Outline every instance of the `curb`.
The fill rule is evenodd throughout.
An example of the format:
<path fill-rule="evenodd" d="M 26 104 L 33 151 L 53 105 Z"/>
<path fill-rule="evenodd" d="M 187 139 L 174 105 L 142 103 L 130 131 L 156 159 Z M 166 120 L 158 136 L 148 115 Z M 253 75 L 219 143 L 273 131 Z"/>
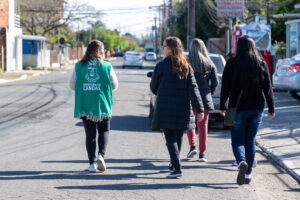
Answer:
<path fill-rule="evenodd" d="M 260 148 L 261 148 L 263 152 L 270 156 L 273 161 L 274 161 L 290 175 L 300 184 L 300 175 L 297 173 L 292 169 L 288 167 L 286 163 L 282 160 L 280 156 L 275 155 L 272 150 L 272 149 L 262 145 L 257 141 L 256 140 L 256 145 Z"/>
<path fill-rule="evenodd" d="M 5 79 L 0 79 L 0 84 L 8 83 L 17 81 L 22 80 L 24 80 L 28 78 L 28 75 L 24 74 L 22 75 L 20 75 L 22 76 L 16 79 L 7 80 Z"/>
<path fill-rule="evenodd" d="M 17 81 L 29 79 L 31 77 L 35 77 L 51 73 L 52 72 L 47 71 L 49 72 L 38 72 L 34 73 L 31 75 L 24 74 L 19 77 L 20 78 L 12 79 L 0 79 L 0 85 L 2 84 L 9 83 Z"/>

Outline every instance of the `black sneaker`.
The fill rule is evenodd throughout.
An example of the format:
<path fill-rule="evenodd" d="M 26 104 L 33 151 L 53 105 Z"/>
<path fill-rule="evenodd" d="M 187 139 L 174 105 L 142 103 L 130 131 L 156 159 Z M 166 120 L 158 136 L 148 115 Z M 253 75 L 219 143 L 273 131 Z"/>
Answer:
<path fill-rule="evenodd" d="M 199 161 L 202 162 L 207 162 L 207 159 L 204 154 L 199 154 Z"/>
<path fill-rule="evenodd" d="M 180 171 L 175 171 L 171 173 L 166 177 L 169 178 L 175 178 L 182 177 L 182 172 Z"/>
<path fill-rule="evenodd" d="M 250 184 L 251 180 L 251 178 L 245 178 L 245 184 Z"/>
<path fill-rule="evenodd" d="M 197 154 L 197 150 L 196 150 L 195 146 L 191 146 L 190 149 L 189 153 L 187 154 L 187 158 L 193 158 L 195 154 L 196 155 Z"/>
<path fill-rule="evenodd" d="M 240 162 L 239 166 L 238 169 L 239 167 L 239 172 L 237 178 L 237 184 L 239 185 L 243 185 L 245 182 L 245 176 L 246 172 L 248 169 L 248 165 L 245 161 L 241 161 L 243 162 Z"/>
<path fill-rule="evenodd" d="M 175 170 L 175 168 L 173 164 L 171 163 L 169 163 L 169 170 L 170 172 L 174 172 Z"/>

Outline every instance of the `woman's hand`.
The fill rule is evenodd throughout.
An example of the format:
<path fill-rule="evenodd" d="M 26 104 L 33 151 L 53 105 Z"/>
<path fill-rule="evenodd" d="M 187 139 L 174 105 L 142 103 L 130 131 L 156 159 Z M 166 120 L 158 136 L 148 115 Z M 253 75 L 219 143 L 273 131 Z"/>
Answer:
<path fill-rule="evenodd" d="M 196 120 L 197 122 L 201 122 L 204 118 L 204 113 L 203 112 L 201 113 L 197 113 L 196 116 Z"/>
<path fill-rule="evenodd" d="M 223 117 L 225 117 L 226 111 L 227 110 L 221 110 L 220 113 Z"/>
<path fill-rule="evenodd" d="M 271 120 L 272 119 L 275 117 L 275 113 L 269 113 L 268 116 Z"/>

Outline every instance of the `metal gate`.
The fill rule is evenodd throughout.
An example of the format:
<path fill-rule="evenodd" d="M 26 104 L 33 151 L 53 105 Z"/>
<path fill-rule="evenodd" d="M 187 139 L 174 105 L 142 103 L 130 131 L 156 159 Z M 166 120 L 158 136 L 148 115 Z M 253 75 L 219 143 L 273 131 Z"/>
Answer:
<path fill-rule="evenodd" d="M 0 28 L 0 70 L 5 71 L 6 71 L 6 32 L 5 28 Z"/>

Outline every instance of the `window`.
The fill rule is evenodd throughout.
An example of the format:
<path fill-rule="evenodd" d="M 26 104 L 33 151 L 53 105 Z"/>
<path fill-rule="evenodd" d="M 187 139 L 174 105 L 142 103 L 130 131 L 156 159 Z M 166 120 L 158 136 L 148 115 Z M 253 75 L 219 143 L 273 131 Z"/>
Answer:
<path fill-rule="evenodd" d="M 289 27 L 289 51 L 290 57 L 291 57 L 297 54 L 297 25 L 296 23 L 294 24 L 290 24 Z"/>

